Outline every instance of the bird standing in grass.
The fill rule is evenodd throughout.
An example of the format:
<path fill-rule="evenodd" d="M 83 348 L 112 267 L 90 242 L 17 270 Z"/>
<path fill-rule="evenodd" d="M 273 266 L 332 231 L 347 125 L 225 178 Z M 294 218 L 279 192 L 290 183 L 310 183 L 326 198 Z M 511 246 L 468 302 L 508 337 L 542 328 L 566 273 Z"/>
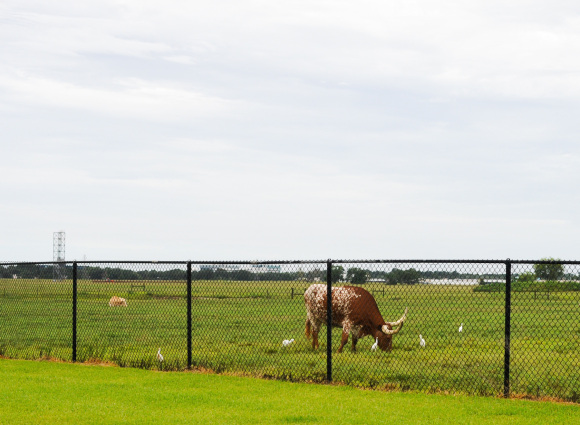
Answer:
<path fill-rule="evenodd" d="M 458 331 L 460 334 L 463 330 L 463 323 L 462 322 L 459 328 Z"/>
<path fill-rule="evenodd" d="M 424 348 L 426 344 L 426 342 L 424 338 L 423 338 L 421 334 L 419 336 L 420 342 L 420 346 Z"/>
<path fill-rule="evenodd" d="M 283 340 L 282 344 L 283 344 L 284 347 L 286 347 L 290 345 L 290 344 L 294 342 L 294 339 L 289 339 L 291 340 Z"/>
<path fill-rule="evenodd" d="M 159 347 L 157 354 L 157 359 L 161 362 L 163 362 L 164 359 L 162 354 L 160 353 L 160 349 Z"/>
<path fill-rule="evenodd" d="M 372 351 L 376 351 L 376 350 L 378 346 L 378 338 L 377 336 L 375 343 L 372 345 L 371 350 Z"/>

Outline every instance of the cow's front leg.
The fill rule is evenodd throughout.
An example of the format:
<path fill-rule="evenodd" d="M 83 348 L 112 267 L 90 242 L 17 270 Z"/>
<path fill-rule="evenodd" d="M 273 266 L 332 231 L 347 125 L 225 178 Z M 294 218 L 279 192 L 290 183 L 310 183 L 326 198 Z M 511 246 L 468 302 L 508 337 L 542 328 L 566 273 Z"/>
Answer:
<path fill-rule="evenodd" d="M 356 352 L 356 347 L 358 340 L 358 338 L 353 335 L 352 340 L 352 352 Z"/>
<path fill-rule="evenodd" d="M 341 344 L 338 350 L 338 353 L 342 353 L 343 348 L 344 346 L 348 341 L 349 336 L 349 332 L 347 330 L 343 330 L 342 334 L 341 343 Z"/>

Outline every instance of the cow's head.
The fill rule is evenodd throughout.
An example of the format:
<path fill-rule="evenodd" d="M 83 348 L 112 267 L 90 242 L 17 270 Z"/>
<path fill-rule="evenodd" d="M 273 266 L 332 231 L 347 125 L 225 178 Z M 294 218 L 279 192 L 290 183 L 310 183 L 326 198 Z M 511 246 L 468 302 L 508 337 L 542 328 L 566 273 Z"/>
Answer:
<path fill-rule="evenodd" d="M 406 308 L 404 314 L 400 319 L 395 322 L 385 322 L 385 325 L 382 325 L 380 330 L 377 332 L 378 344 L 380 349 L 384 351 L 391 351 L 392 347 L 392 336 L 398 333 L 402 328 L 408 312 L 408 308 Z"/>

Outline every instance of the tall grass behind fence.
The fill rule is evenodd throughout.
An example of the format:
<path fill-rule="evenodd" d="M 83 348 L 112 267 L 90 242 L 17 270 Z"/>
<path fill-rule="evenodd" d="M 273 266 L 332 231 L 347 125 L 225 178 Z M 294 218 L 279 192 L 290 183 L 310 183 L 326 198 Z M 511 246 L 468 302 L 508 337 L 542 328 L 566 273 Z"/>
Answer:
<path fill-rule="evenodd" d="M 580 273 L 579 262 L 465 261 L 416 261 L 354 261 L 255 263 L 138 262 L 0 263 L 0 355 L 15 358 L 55 358 L 65 360 L 111 362 L 124 366 L 169 370 L 200 369 L 292 380 L 321 382 L 329 380 L 365 387 L 447 391 L 487 395 L 514 394 L 538 397 L 547 396 L 580 401 Z M 409 313 L 401 331 L 393 337 L 393 351 L 370 351 L 375 339 L 369 336 L 360 339 L 353 353 L 351 335 L 343 353 L 337 353 L 343 330 L 335 327 L 329 336 L 324 326 L 319 336 L 320 347 L 315 350 L 304 334 L 306 314 L 303 293 L 312 284 L 336 287 L 349 285 L 363 287 L 372 294 L 385 321 L 397 321 L 408 306 Z M 109 300 L 114 296 L 126 298 L 127 307 L 110 307 Z"/>

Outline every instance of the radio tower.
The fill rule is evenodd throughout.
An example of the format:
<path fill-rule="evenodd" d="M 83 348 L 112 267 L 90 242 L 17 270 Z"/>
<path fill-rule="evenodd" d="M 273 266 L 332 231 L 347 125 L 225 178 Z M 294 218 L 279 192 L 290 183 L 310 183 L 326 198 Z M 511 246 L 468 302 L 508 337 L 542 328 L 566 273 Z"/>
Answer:
<path fill-rule="evenodd" d="M 63 280 L 65 277 L 65 264 L 56 264 L 56 262 L 65 261 L 65 231 L 59 232 L 53 232 L 53 260 L 55 263 L 53 266 L 53 280 Z"/>

